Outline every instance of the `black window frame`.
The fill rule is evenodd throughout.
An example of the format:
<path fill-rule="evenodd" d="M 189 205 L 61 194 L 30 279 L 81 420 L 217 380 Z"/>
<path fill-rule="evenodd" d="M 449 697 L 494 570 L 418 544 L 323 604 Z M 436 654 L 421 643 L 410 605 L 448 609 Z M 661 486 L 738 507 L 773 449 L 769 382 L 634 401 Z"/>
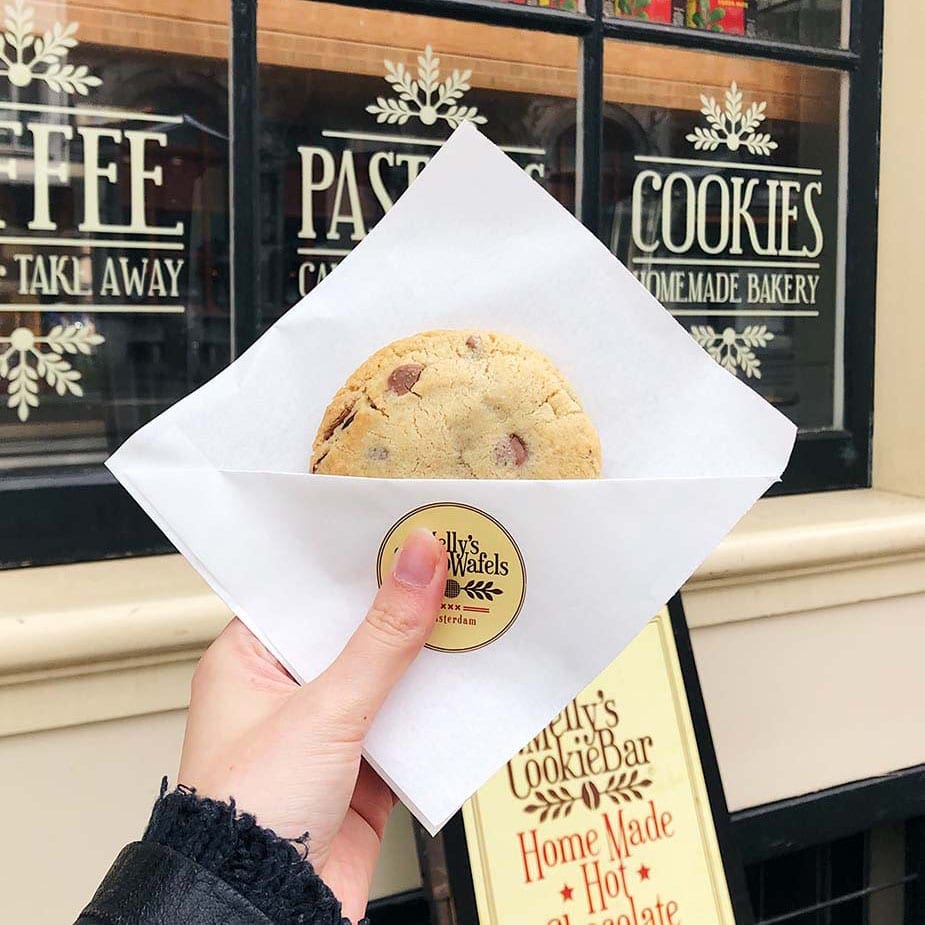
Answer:
<path fill-rule="evenodd" d="M 741 57 L 831 68 L 849 75 L 847 175 L 841 195 L 847 196 L 845 251 L 844 359 L 845 371 L 844 429 L 801 433 L 783 480 L 769 495 L 869 487 L 871 481 L 877 236 L 883 0 L 851 0 L 849 48 L 835 49 L 778 42 L 604 16 L 603 0 L 586 0 L 584 13 L 483 0 L 323 0 L 329 3 L 567 35 L 577 38 L 580 55 L 577 108 L 578 216 L 600 238 L 604 233 L 602 199 L 604 45 L 608 39 L 730 54 Z M 61 563 L 167 552 L 173 547 L 108 472 L 100 467 L 51 477 L 50 483 L 17 476 L 0 481 L 0 505 L 5 529 L 0 532 L 0 567 Z M 259 335 L 260 277 L 259 226 L 259 80 L 257 56 L 257 0 L 230 0 L 229 111 L 231 361 L 248 348 Z"/>
<path fill-rule="evenodd" d="M 905 871 L 901 879 L 886 883 L 867 883 L 857 892 L 820 905 L 819 909 L 854 898 L 866 900 L 872 895 L 883 890 L 901 886 L 904 891 L 904 925 L 919 925 L 925 917 L 925 764 L 886 773 L 882 776 L 853 782 L 732 813 L 730 819 L 734 839 L 744 865 L 752 865 L 870 831 L 884 825 L 903 824 L 905 840 Z M 786 913 L 780 917 L 781 922 L 801 919 L 796 913 Z"/>

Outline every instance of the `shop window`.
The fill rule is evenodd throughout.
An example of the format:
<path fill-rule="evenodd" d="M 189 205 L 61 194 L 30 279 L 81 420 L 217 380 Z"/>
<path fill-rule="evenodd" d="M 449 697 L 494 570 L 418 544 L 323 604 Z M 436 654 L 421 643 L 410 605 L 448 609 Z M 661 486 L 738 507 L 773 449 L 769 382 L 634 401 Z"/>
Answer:
<path fill-rule="evenodd" d="M 870 469 L 878 118 L 882 0 L 832 0 L 531 0 L 527 2 L 435 0 L 409 13 L 406 0 L 361 9 L 350 3 L 291 0 L 165 8 L 155 0 L 108 0 L 104 7 L 81 0 L 10 0 L 2 14 L 7 54 L 0 61 L 0 292 L 0 567 L 169 551 L 170 545 L 103 468 L 103 460 L 137 428 L 213 375 L 329 273 L 372 228 L 460 121 L 472 121 L 611 248 L 713 357 L 797 422 L 801 430 L 791 465 L 776 492 L 868 486 Z M 229 120 L 229 71 L 236 104 Z"/>
<path fill-rule="evenodd" d="M 905 826 L 900 824 L 878 828 L 754 863 L 747 868 L 748 889 L 757 925 L 903 925 L 911 907 L 911 896 L 921 872 L 907 867 Z"/>
<path fill-rule="evenodd" d="M 0 78 L 0 386 L 0 496 L 3 505 L 2 560 L 9 565 L 163 548 L 164 542 L 116 486 L 102 464 L 110 453 L 139 427 L 225 366 L 229 362 L 227 25 L 191 20 L 183 34 L 151 4 L 125 0 L 106 12 L 92 4 L 10 0 L 2 14 L 5 41 Z"/>
<path fill-rule="evenodd" d="M 843 47 L 847 45 L 848 0 L 604 0 L 605 15 L 627 18 L 633 18 L 650 23 L 672 25 L 716 33 L 743 36 L 773 41 L 824 47 Z"/>
<path fill-rule="evenodd" d="M 564 11 L 584 11 L 585 7 L 583 0 L 498 0 L 498 2 L 502 2 L 545 9 Z"/>
<path fill-rule="evenodd" d="M 610 247 L 712 357 L 791 418 L 805 432 L 838 431 L 844 427 L 844 261 L 843 156 L 840 122 L 844 84 L 839 72 L 775 62 L 755 62 L 737 57 L 613 42 L 604 51 L 605 134 L 603 184 Z"/>
<path fill-rule="evenodd" d="M 331 4 L 290 2 L 260 6 L 258 42 L 261 129 L 260 138 L 263 297 L 259 322 L 261 331 L 319 283 L 363 239 L 461 121 L 472 122 L 528 173 L 572 211 L 575 205 L 575 146 L 578 43 L 575 38 L 369 10 L 358 17 L 354 9 Z M 323 30 L 326 42 L 319 44 L 316 35 Z M 287 44 L 280 48 L 279 35 L 286 34 Z"/>

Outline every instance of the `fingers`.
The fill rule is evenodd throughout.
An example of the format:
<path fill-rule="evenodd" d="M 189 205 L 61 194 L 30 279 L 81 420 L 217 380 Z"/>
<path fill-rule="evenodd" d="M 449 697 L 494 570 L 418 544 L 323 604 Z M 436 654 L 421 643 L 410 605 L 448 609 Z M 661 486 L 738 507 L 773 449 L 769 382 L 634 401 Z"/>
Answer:
<path fill-rule="evenodd" d="M 202 656 L 193 675 L 191 687 L 191 709 L 197 719 L 217 722 L 221 728 L 226 728 L 229 722 L 238 729 L 264 717 L 288 698 L 299 686 L 241 621 L 235 618 L 227 625 Z"/>
<path fill-rule="evenodd" d="M 337 659 L 318 680 L 302 690 L 342 723 L 344 734 L 362 737 L 389 693 L 422 648 L 432 628 L 444 591 L 447 561 L 443 547 L 427 529 L 418 529 L 409 534 L 396 558 L 391 572 L 384 580 L 370 610 Z"/>
<path fill-rule="evenodd" d="M 227 625 L 202 656 L 192 679 L 190 707 L 179 778 L 185 785 L 202 786 L 204 772 L 215 764 L 216 756 L 230 742 L 246 737 L 268 719 L 291 695 L 298 686 L 262 645 L 237 618 Z"/>
<path fill-rule="evenodd" d="M 391 790 L 367 762 L 363 760 L 360 765 L 357 781 L 351 803 L 351 807 L 365 821 L 381 841 L 387 823 L 397 799 Z"/>
<path fill-rule="evenodd" d="M 234 618 L 226 626 L 201 657 L 193 679 L 194 687 L 201 686 L 229 685 L 253 687 L 261 690 L 291 692 L 297 685 L 289 673 L 238 618 Z"/>

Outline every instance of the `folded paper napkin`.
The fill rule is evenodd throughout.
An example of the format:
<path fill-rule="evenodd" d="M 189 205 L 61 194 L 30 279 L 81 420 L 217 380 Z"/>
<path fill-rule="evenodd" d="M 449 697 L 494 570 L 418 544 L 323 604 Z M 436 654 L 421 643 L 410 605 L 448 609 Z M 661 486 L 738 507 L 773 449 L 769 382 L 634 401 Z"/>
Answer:
<path fill-rule="evenodd" d="M 391 695 L 367 738 L 365 756 L 430 832 L 436 832 L 464 801 L 619 653 L 785 468 L 796 433 L 792 424 L 707 355 L 598 240 L 474 127 L 462 125 L 405 194 L 340 266 L 226 370 L 136 433 L 108 462 L 110 469 L 209 584 L 298 679 L 312 679 L 332 661 L 365 612 L 376 589 L 377 558 L 385 537 L 406 514 L 424 506 L 449 504 L 483 511 L 518 552 L 523 579 L 522 606 L 505 633 L 472 651 L 425 650 Z M 394 339 L 430 329 L 470 327 L 512 334 L 548 355 L 574 386 L 602 438 L 603 478 L 596 481 L 527 481 L 381 480 L 308 474 L 312 437 L 332 394 L 365 358 Z"/>

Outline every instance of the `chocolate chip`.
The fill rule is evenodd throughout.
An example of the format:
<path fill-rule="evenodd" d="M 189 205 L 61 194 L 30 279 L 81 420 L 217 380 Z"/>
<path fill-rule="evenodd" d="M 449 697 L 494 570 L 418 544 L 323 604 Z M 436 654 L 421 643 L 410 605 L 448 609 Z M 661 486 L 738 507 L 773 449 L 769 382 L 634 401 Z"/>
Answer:
<path fill-rule="evenodd" d="M 369 460 L 381 461 L 387 459 L 389 455 L 389 452 L 387 448 L 382 446 L 372 446 L 367 451 L 367 456 Z"/>
<path fill-rule="evenodd" d="M 498 464 L 504 467 L 521 467 L 525 462 L 528 455 L 526 448 L 522 440 L 514 433 L 499 442 L 495 447 L 495 457 Z"/>
<path fill-rule="evenodd" d="M 388 386 L 391 391 L 398 395 L 402 395 L 408 393 L 417 382 L 424 368 L 422 364 L 407 364 L 395 368 L 388 377 Z"/>
<path fill-rule="evenodd" d="M 467 347 L 471 350 L 477 350 L 481 347 L 482 339 L 477 335 L 472 334 L 468 337 L 465 343 Z"/>
<path fill-rule="evenodd" d="M 335 430 L 342 425 L 346 428 L 353 420 L 356 415 L 351 415 L 355 406 L 351 405 L 344 408 L 337 416 L 325 432 L 323 436 L 324 441 L 328 440 L 333 434 Z"/>

